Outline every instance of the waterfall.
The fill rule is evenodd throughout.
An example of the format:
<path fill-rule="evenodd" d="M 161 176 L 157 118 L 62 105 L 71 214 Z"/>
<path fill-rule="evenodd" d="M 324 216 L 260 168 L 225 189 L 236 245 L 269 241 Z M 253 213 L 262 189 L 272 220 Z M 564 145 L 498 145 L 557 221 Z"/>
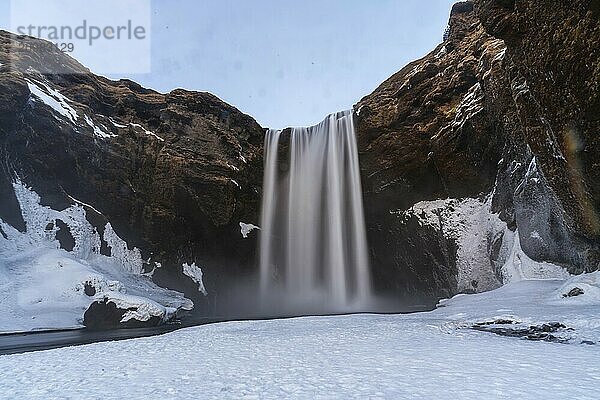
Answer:
<path fill-rule="evenodd" d="M 317 126 L 280 131 L 268 130 L 265 139 L 264 175 L 260 247 L 260 283 L 262 299 L 269 304 L 276 302 L 280 308 L 293 308 L 321 312 L 349 310 L 362 304 L 370 296 L 370 279 L 358 157 L 352 110 L 330 115 Z"/>

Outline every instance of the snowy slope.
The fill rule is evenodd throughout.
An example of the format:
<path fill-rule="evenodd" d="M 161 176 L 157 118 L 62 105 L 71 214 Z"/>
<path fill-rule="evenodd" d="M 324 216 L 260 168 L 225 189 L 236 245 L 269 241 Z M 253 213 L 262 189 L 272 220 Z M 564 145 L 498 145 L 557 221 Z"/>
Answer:
<path fill-rule="evenodd" d="M 155 315 L 166 320 L 179 308 L 191 309 L 194 305 L 180 293 L 160 288 L 153 283 L 150 276 L 142 274 L 143 260 L 138 249 L 128 249 L 127 244 L 117 235 L 108 223 L 104 229 L 103 238 L 112 252 L 110 257 L 100 254 L 101 241 L 100 234 L 86 219 L 87 205 L 77 201 L 70 207 L 60 212 L 41 205 L 39 196 L 18 179 L 13 185 L 27 229 L 23 234 L 1 220 L 0 225 L 6 237 L 0 234 L 0 332 L 7 332 L 76 327 L 80 327 L 84 312 L 94 300 L 106 298 L 120 307 L 132 310 L 123 316 L 123 323 L 133 318 L 145 322 Z M 61 248 L 56 236 L 60 228 L 58 220 L 68 228 L 73 240 L 73 248 L 70 252 Z"/>
<path fill-rule="evenodd" d="M 561 281 L 526 281 L 510 284 L 494 291 L 475 295 L 462 295 L 443 303 L 444 307 L 432 312 L 407 315 L 360 315 L 333 317 L 314 317 L 280 320 L 224 323 L 185 329 L 161 336 L 0 357 L 0 399 L 86 399 L 91 398 L 114 399 L 203 399 L 208 398 L 231 399 L 348 399 L 352 398 L 397 399 L 597 399 L 600 385 L 600 345 L 579 344 L 582 338 L 600 341 L 600 297 L 591 290 L 578 297 L 563 298 L 561 294 L 568 285 L 585 283 L 598 289 L 598 274 L 573 278 L 568 284 Z M 507 315 L 530 323 L 560 321 L 575 329 L 572 344 L 535 342 L 466 329 L 467 323 Z"/>

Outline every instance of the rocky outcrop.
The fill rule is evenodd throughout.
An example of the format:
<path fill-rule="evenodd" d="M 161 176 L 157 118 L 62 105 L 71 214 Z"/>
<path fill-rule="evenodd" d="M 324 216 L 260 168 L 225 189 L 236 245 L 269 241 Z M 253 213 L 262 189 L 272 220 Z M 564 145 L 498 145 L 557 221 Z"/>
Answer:
<path fill-rule="evenodd" d="M 130 248 L 140 248 L 146 272 L 153 272 L 153 279 L 163 286 L 182 291 L 195 300 L 198 309 L 207 309 L 209 301 L 198 290 L 198 285 L 183 274 L 183 263 L 202 265 L 209 295 L 223 290 L 229 277 L 239 278 L 253 269 L 255 259 L 256 233 L 244 239 L 240 233 L 240 222 L 256 223 L 258 219 L 262 173 L 262 150 L 263 130 L 253 119 L 210 94 L 177 90 L 163 95 L 127 80 L 113 81 L 95 75 L 68 56 L 39 45 L 39 41 L 2 32 L 0 38 L 0 148 L 2 163 L 0 173 L 0 218 L 21 231 L 26 230 L 10 184 L 17 176 L 40 195 L 43 203 L 59 211 L 73 204 L 85 205 L 88 219 L 101 234 L 108 221 Z M 53 63 L 62 64 L 71 74 L 51 75 L 36 72 Z M 103 253 L 111 252 L 103 242 Z"/>
<path fill-rule="evenodd" d="M 84 313 L 83 320 L 83 324 L 86 328 L 94 330 L 103 330 L 125 328 L 139 328 L 154 327 L 173 319 L 177 315 L 171 310 L 167 310 L 157 304 L 150 308 L 147 303 L 143 304 L 129 303 L 105 297 L 101 299 L 93 301 Z"/>
<path fill-rule="evenodd" d="M 485 202 L 491 221 L 496 213 L 503 223 L 489 225 L 475 242 L 488 255 L 480 269 L 489 269 L 489 281 L 499 284 L 507 279 L 503 266 L 510 259 L 506 247 L 515 247 L 534 260 L 562 265 L 573 273 L 595 270 L 600 262 L 596 216 L 600 206 L 596 197 L 598 147 L 596 143 L 599 59 L 596 46 L 588 44 L 598 43 L 598 14 L 593 1 L 577 1 L 575 6 L 561 5 L 556 11 L 538 1 L 465 1 L 455 5 L 452 11 L 447 39 L 431 53 L 405 67 L 356 105 L 366 210 L 375 284 L 380 291 L 408 294 L 428 294 L 434 298 L 464 291 L 487 290 L 474 279 L 469 287 L 459 282 L 461 245 L 455 236 L 446 234 L 448 226 L 432 230 L 431 225 L 417 226 L 406 215 L 415 203 L 443 198 L 478 198 Z"/>

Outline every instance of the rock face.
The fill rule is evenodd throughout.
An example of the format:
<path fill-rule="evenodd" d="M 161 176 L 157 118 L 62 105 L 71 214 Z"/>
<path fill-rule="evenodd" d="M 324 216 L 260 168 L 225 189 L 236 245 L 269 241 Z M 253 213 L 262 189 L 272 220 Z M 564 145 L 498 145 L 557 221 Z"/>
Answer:
<path fill-rule="evenodd" d="M 263 130 L 253 119 L 210 94 L 177 90 L 164 94 L 145 89 L 130 80 L 113 81 L 96 76 L 68 56 L 35 45 L 38 41 L 1 32 L 0 37 L 0 183 L 0 219 L 22 231 L 25 227 L 10 183 L 16 176 L 40 194 L 43 203 L 59 211 L 75 203 L 85 204 L 89 220 L 100 232 L 109 221 L 116 233 L 127 242 L 129 248 L 137 247 L 141 250 L 147 272 L 154 270 L 153 278 L 158 284 L 182 291 L 195 300 L 197 309 L 204 310 L 211 301 L 198 291 L 198 286 L 183 274 L 182 264 L 195 262 L 203 267 L 209 294 L 221 291 L 220 285 L 232 276 L 237 279 L 253 269 L 255 259 L 256 233 L 244 239 L 240 233 L 240 222 L 257 223 L 261 193 Z M 64 75 L 41 75 L 39 65 L 63 64 L 73 73 Z"/>
<path fill-rule="evenodd" d="M 456 3 L 452 11 L 447 39 L 429 55 L 408 65 L 356 105 L 366 210 L 375 284 L 379 291 L 408 295 L 450 296 L 460 291 L 485 290 L 509 279 L 506 262 L 519 263 L 522 258 L 562 265 L 571 273 L 596 270 L 599 266 L 598 189 L 598 144 L 600 65 L 598 48 L 600 27 L 597 1 L 580 1 L 549 7 L 533 0 L 481 1 Z M 488 214 L 485 230 L 475 224 L 482 237 L 467 243 L 448 233 L 441 216 L 436 224 L 418 224 L 419 216 L 411 211 L 416 203 L 424 210 L 423 201 L 447 198 L 479 198 Z M 459 279 L 466 265 L 459 256 L 469 244 L 475 243 L 487 255 L 476 268 L 486 270 L 488 285 L 482 287 L 477 280 Z M 437 214 L 452 212 L 442 207 Z"/>
<path fill-rule="evenodd" d="M 108 298 L 103 298 L 92 302 L 85 312 L 83 318 L 83 324 L 86 328 L 94 330 L 101 330 L 125 328 L 144 328 L 157 326 L 175 317 L 175 313 L 162 311 L 160 306 L 156 307 L 159 312 L 152 314 L 148 313 L 147 306 L 136 304 L 125 304 L 116 300 Z M 139 311 L 144 308 L 142 312 Z"/>

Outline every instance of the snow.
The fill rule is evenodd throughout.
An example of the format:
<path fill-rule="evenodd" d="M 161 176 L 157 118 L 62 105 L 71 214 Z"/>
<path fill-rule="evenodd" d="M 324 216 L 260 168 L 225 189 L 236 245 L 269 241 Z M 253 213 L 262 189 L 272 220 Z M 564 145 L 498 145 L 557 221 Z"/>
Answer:
<path fill-rule="evenodd" d="M 501 270 L 503 281 L 506 283 L 529 279 L 565 279 L 570 276 L 567 270 L 557 265 L 545 262 L 538 262 L 533 260 L 526 255 L 521 248 L 518 230 L 515 233 L 507 232 L 513 236 L 512 245 L 508 259 Z"/>
<path fill-rule="evenodd" d="M 70 198 L 69 199 L 76 203 L 92 210 L 98 214 L 100 215 L 104 215 L 94 207 L 91 205 L 83 202 L 75 198 L 68 194 L 66 195 Z"/>
<path fill-rule="evenodd" d="M 118 136 L 107 132 L 95 124 L 93 120 L 87 115 L 84 115 L 85 122 L 93 129 L 94 135 L 104 139 L 107 138 L 116 137 Z"/>
<path fill-rule="evenodd" d="M 77 112 L 69 104 L 69 100 L 59 92 L 51 88 L 44 84 L 38 84 L 26 79 L 30 91 L 34 97 L 38 99 L 51 108 L 59 114 L 68 119 L 74 124 L 75 124 L 78 118 Z M 39 85 L 44 86 L 43 90 Z"/>
<path fill-rule="evenodd" d="M 457 245 L 458 291 L 485 291 L 497 288 L 501 284 L 530 279 L 565 279 L 569 277 L 567 270 L 557 265 L 545 262 L 538 262 L 528 257 L 522 249 L 520 243 L 519 231 L 511 231 L 498 215 L 491 212 L 491 195 L 484 201 L 472 198 L 423 201 L 415 204 L 408 210 L 391 212 L 402 217 L 416 217 L 421 226 L 427 225 L 443 233 L 444 237 L 455 241 Z M 501 239 L 497 263 L 493 264 L 489 258 L 491 244 L 497 237 Z M 524 179 L 533 179 L 529 173 Z M 477 281 L 477 287 L 472 287 L 473 281 Z M 529 171 L 533 171 L 531 165 Z"/>
<path fill-rule="evenodd" d="M 143 126 L 140 124 L 135 123 L 131 122 L 127 125 L 118 122 L 113 119 L 113 118 L 110 117 L 108 118 L 110 122 L 114 127 L 122 129 L 126 128 L 129 126 L 134 128 L 135 129 L 139 129 L 143 131 L 146 135 L 151 136 L 157 139 L 162 142 L 166 141 L 165 140 L 165 139 L 161 137 L 154 132 L 147 129 Z"/>
<path fill-rule="evenodd" d="M 239 168 L 235 166 L 228 163 L 226 164 L 228 168 L 234 171 L 238 172 L 239 170 Z"/>
<path fill-rule="evenodd" d="M 492 61 L 492 63 L 500 62 L 500 61 L 504 60 L 504 59 L 506 55 L 506 48 L 504 48 L 496 55 Z"/>
<path fill-rule="evenodd" d="M 100 254 L 101 237 L 99 233 L 86 219 L 86 206 L 78 202 L 62 211 L 57 211 L 40 204 L 40 197 L 18 179 L 13 186 L 26 226 L 26 232 L 22 233 L 0 220 L 0 227 L 7 237 L 0 235 L 0 332 L 7 332 L 80 327 L 84 311 L 93 301 L 105 298 L 128 302 L 139 313 L 131 316 L 156 315 L 159 309 L 163 318 L 167 318 L 176 308 L 191 309 L 194 305 L 180 293 L 160 288 L 153 283 L 149 277 L 142 275 L 142 260 L 138 249 L 129 250 L 126 243 L 115 233 L 110 224 L 105 225 L 103 238 L 111 248 L 111 258 Z M 56 238 L 57 228 L 56 220 L 61 220 L 67 225 L 75 243 L 72 251 L 62 250 Z M 94 287 L 95 296 L 86 296 L 84 289 L 86 285 Z"/>
<path fill-rule="evenodd" d="M 254 230 L 260 230 L 260 227 L 257 226 L 252 224 L 247 224 L 243 222 L 239 222 L 240 228 L 240 230 L 241 234 L 244 239 L 248 238 L 248 235 Z"/>
<path fill-rule="evenodd" d="M 600 305 L 600 270 L 592 273 L 583 274 L 571 277 L 555 292 L 555 298 L 559 303 L 568 301 L 571 304 L 596 305 L 596 306 Z M 583 294 L 566 299 L 569 293 L 576 288 L 583 290 Z"/>
<path fill-rule="evenodd" d="M 129 250 L 127 243 L 120 238 L 113 229 L 111 224 L 107 223 L 104 230 L 104 239 L 111 250 L 111 257 L 119 262 L 123 270 L 129 273 L 133 274 L 142 275 L 144 261 L 142 258 L 140 250 L 134 247 L 132 250 Z"/>
<path fill-rule="evenodd" d="M 112 125 L 118 128 L 125 128 L 128 126 L 126 125 L 120 124 L 115 121 L 115 120 L 110 117 L 109 116 L 109 121 L 110 121 Z"/>
<path fill-rule="evenodd" d="M 462 200 L 456 199 L 447 199 L 431 201 L 423 201 L 415 204 L 409 210 L 396 212 L 400 215 L 417 217 L 420 226 L 427 225 L 443 233 L 444 237 L 457 241 L 458 291 L 470 290 L 483 291 L 497 288 L 500 284 L 488 256 L 488 237 L 504 231 L 506 226 L 497 215 L 490 211 L 491 205 L 490 198 L 485 202 L 478 199 L 467 198 Z M 475 281 L 477 282 L 476 288 L 471 284 Z"/>
<path fill-rule="evenodd" d="M 494 39 L 496 40 L 487 41 L 483 45 L 483 51 L 481 55 L 479 60 L 479 64 L 478 68 L 480 72 L 483 71 L 482 80 L 486 80 L 491 74 L 496 64 L 500 63 L 504 60 L 506 53 L 506 47 L 505 42 L 501 39 Z"/>
<path fill-rule="evenodd" d="M 184 275 L 190 277 L 193 281 L 199 285 L 198 290 L 206 296 L 207 294 L 203 281 L 203 273 L 200 267 L 196 266 L 195 262 L 190 265 L 185 262 L 182 266 Z"/>
<path fill-rule="evenodd" d="M 109 296 L 105 296 L 108 302 L 114 303 L 119 309 L 128 310 L 122 317 L 121 322 L 126 322 L 132 319 L 140 321 L 147 321 L 154 317 L 159 317 L 163 320 L 168 320 L 176 312 L 176 308 L 165 307 L 149 299 L 129 295 L 119 292 L 112 292 Z"/>
<path fill-rule="evenodd" d="M 465 123 L 484 110 L 483 102 L 484 94 L 480 83 L 476 83 L 473 87 L 471 87 L 457 108 L 455 118 L 451 125 L 452 129 L 462 129 Z"/>
<path fill-rule="evenodd" d="M 511 89 L 513 93 L 513 97 L 515 101 L 519 100 L 519 98 L 526 94 L 530 93 L 530 89 L 526 80 L 522 79 L 524 80 L 520 81 L 516 79 L 511 82 Z"/>
<path fill-rule="evenodd" d="M 210 398 L 233 399 L 275 399 L 284 398 L 307 399 L 499 399 L 597 399 L 600 380 L 599 346 L 580 344 L 581 339 L 600 341 L 600 321 L 598 307 L 574 304 L 575 298 L 557 300 L 554 293 L 565 283 L 560 281 L 522 281 L 483 294 L 459 296 L 443 302 L 442 307 L 432 312 L 403 315 L 359 315 L 328 317 L 309 317 L 279 320 L 230 322 L 184 329 L 160 336 L 103 343 L 16 355 L 0 356 L 0 399 L 100 398 L 105 399 L 137 398 L 186 399 Z M 497 317 L 510 317 L 527 324 L 559 321 L 576 330 L 567 333 L 575 338 L 567 344 L 530 341 L 466 329 L 470 323 L 488 321 Z"/>
<path fill-rule="evenodd" d="M 434 58 L 439 59 L 443 57 L 448 53 L 447 48 L 445 45 L 434 55 Z"/>
<path fill-rule="evenodd" d="M 148 130 L 141 125 L 139 124 L 134 123 L 130 123 L 129 125 L 135 128 L 139 128 L 140 129 L 147 135 L 152 136 L 159 140 L 160 141 L 164 142 L 165 141 L 164 139 L 153 132 Z"/>

